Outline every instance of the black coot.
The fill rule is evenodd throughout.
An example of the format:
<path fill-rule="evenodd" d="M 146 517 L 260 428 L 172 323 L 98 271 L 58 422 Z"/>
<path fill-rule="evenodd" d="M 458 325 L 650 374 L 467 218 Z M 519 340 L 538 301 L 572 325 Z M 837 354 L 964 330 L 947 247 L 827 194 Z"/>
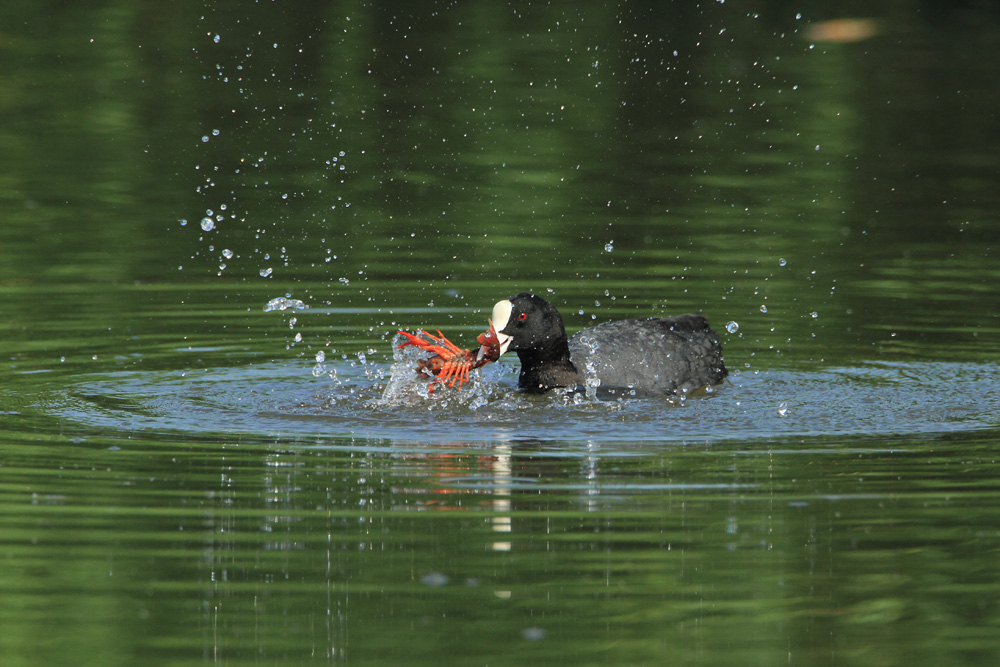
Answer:
<path fill-rule="evenodd" d="M 500 355 L 509 350 L 516 351 L 521 362 L 519 387 L 531 393 L 541 393 L 554 388 L 587 384 L 585 380 L 596 378 L 602 387 L 632 388 L 642 393 L 661 394 L 682 394 L 721 382 L 727 375 L 719 339 L 702 314 L 690 314 L 660 318 L 632 319 L 606 323 L 582 330 L 568 340 L 561 315 L 550 303 L 532 293 L 522 293 L 497 303 L 492 312 L 492 324 L 497 333 Z"/>

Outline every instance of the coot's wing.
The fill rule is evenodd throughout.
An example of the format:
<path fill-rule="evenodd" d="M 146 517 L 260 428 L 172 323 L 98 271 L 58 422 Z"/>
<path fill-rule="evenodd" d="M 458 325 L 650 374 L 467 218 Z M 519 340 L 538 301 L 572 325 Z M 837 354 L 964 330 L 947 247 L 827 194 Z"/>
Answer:
<path fill-rule="evenodd" d="M 727 375 L 721 356 L 721 346 L 717 335 L 710 328 L 704 316 L 696 313 L 671 317 L 625 320 L 603 324 L 580 331 L 569 340 L 572 361 L 585 378 L 598 377 L 602 386 L 634 388 L 643 392 L 660 394 L 683 393 L 720 382 Z"/>

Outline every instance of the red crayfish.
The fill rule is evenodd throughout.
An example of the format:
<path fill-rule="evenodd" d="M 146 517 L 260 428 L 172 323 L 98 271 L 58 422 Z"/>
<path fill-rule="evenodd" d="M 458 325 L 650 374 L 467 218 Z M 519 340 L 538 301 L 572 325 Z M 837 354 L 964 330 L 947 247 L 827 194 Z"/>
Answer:
<path fill-rule="evenodd" d="M 397 349 L 411 346 L 436 353 L 427 359 L 419 360 L 417 367 L 418 372 L 426 371 L 434 376 L 428 391 L 433 392 L 438 385 L 454 387 L 457 382 L 459 391 L 463 383 L 469 382 L 469 371 L 496 360 L 500 357 L 500 346 L 492 322 L 490 322 L 489 330 L 479 335 L 477 339 L 481 346 L 475 354 L 469 350 L 460 348 L 445 337 L 439 329 L 436 336 L 420 329 L 415 335 L 403 331 L 399 331 L 406 339 Z"/>

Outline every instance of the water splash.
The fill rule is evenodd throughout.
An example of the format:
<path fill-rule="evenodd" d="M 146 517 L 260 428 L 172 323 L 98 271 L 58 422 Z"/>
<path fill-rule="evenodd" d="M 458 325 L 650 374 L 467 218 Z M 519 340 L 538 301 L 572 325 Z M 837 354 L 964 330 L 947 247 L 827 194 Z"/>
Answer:
<path fill-rule="evenodd" d="M 599 342 L 591 336 L 584 335 L 579 337 L 579 341 L 588 351 L 583 364 L 584 386 L 587 399 L 593 402 L 598 400 L 597 391 L 601 385 L 601 381 L 598 376 L 597 359 L 597 353 L 600 348 Z"/>
<path fill-rule="evenodd" d="M 499 387 L 500 380 L 511 368 L 502 363 L 493 363 L 470 371 L 470 380 L 459 389 L 439 386 L 431 393 L 430 388 L 432 377 L 427 371 L 418 371 L 419 360 L 428 356 L 428 352 L 411 346 L 399 347 L 405 340 L 400 334 L 393 338 L 393 363 L 389 371 L 389 378 L 375 407 L 389 407 L 403 405 L 414 405 L 426 402 L 428 409 L 445 408 L 463 406 L 476 411 L 507 392 Z"/>
<path fill-rule="evenodd" d="M 284 297 L 278 297 L 270 300 L 263 308 L 264 312 L 279 311 L 283 311 L 288 309 L 301 310 L 308 309 L 308 305 L 302 301 L 297 299 L 293 299 L 286 296 Z"/>
<path fill-rule="evenodd" d="M 312 370 L 312 375 L 315 377 L 320 377 L 326 373 L 326 368 L 324 363 L 326 358 L 325 352 L 321 351 L 316 353 L 315 358 L 316 363 Z M 335 377 L 335 370 L 334 375 Z"/>

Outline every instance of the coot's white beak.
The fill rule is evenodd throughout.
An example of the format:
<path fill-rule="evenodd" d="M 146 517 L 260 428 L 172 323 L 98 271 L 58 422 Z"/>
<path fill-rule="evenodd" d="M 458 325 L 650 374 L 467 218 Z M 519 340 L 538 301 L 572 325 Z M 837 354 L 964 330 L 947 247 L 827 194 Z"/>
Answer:
<path fill-rule="evenodd" d="M 507 327 L 512 312 L 513 304 L 508 300 L 502 300 L 495 305 L 492 312 L 492 323 L 496 333 L 499 345 L 500 355 L 506 352 L 513 338 L 512 336 L 500 332 Z"/>

